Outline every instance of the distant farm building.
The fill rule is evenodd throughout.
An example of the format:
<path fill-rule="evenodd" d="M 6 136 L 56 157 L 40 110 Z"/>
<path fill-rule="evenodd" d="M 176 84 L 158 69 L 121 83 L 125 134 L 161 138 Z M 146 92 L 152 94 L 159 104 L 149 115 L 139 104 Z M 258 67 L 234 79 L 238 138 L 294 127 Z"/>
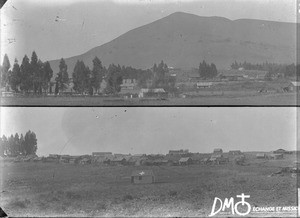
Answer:
<path fill-rule="evenodd" d="M 232 69 L 228 70 L 225 70 L 219 73 L 221 74 L 219 75 L 221 79 L 231 81 L 250 80 L 264 80 L 266 75 L 267 75 L 268 71 L 252 70 L 246 70 L 242 69 L 234 70 L 236 69 Z"/>
<path fill-rule="evenodd" d="M 223 154 L 223 150 L 220 148 L 216 148 L 215 150 L 214 148 L 213 154 Z"/>
<path fill-rule="evenodd" d="M 95 157 L 111 157 L 112 156 L 112 152 L 92 152 L 92 156 Z"/>
<path fill-rule="evenodd" d="M 69 163 L 70 155 L 61 155 L 59 159 L 59 162 L 62 163 Z"/>
<path fill-rule="evenodd" d="M 239 156 L 235 156 L 234 160 L 235 164 L 239 165 L 243 165 L 245 161 L 245 156 L 243 155 L 237 155 Z"/>
<path fill-rule="evenodd" d="M 197 82 L 196 84 L 197 88 L 209 88 L 214 84 L 211 82 Z"/>
<path fill-rule="evenodd" d="M 242 152 L 239 150 L 231 150 L 230 152 L 229 150 L 229 155 L 234 156 L 238 155 L 242 155 Z"/>
<path fill-rule="evenodd" d="M 150 89 L 146 88 L 148 89 L 141 89 L 139 93 L 139 97 L 142 98 L 152 97 L 153 98 L 165 98 L 169 95 L 168 94 L 163 88 L 158 88 Z"/>
<path fill-rule="evenodd" d="M 182 155 L 189 154 L 189 150 L 187 149 L 184 150 L 182 149 L 178 150 L 169 150 L 169 155 Z"/>
<path fill-rule="evenodd" d="M 256 158 L 259 159 L 266 159 L 267 157 L 267 155 L 263 153 L 258 153 L 257 155 L 256 153 Z"/>
<path fill-rule="evenodd" d="M 127 160 L 123 157 L 117 157 L 113 158 L 111 161 L 110 159 L 110 164 L 115 165 L 125 165 L 126 161 Z"/>
<path fill-rule="evenodd" d="M 273 154 L 291 154 L 292 152 L 291 151 L 287 151 L 283 149 L 278 149 L 274 151 L 273 150 Z"/>
<path fill-rule="evenodd" d="M 131 183 L 138 184 L 147 184 L 154 183 L 155 179 L 154 174 L 152 170 L 136 170 L 132 172 L 131 177 Z"/>
<path fill-rule="evenodd" d="M 226 156 L 226 158 L 222 155 L 224 154 L 216 154 L 214 153 L 209 159 L 209 161 L 215 164 L 219 164 L 229 162 L 228 158 Z"/>
<path fill-rule="evenodd" d="M 292 81 L 288 87 L 289 91 L 295 92 L 299 92 L 300 90 L 300 82 L 298 81 Z"/>
<path fill-rule="evenodd" d="M 175 155 L 168 155 L 166 156 L 166 160 L 168 160 L 170 164 L 175 165 L 179 165 L 179 160 L 181 159 L 181 155 L 173 154 Z"/>
<path fill-rule="evenodd" d="M 80 160 L 80 164 L 84 165 L 89 164 L 91 164 L 91 159 L 87 158 L 82 158 L 84 159 Z"/>
<path fill-rule="evenodd" d="M 135 166 L 139 166 L 142 165 L 143 161 L 144 161 L 147 159 L 143 156 L 133 156 L 129 158 L 126 162 L 127 165 Z"/>
<path fill-rule="evenodd" d="M 123 79 L 121 86 L 120 84 L 121 89 L 119 93 L 119 94 L 126 95 L 131 98 L 134 97 L 138 97 L 139 93 L 139 89 L 137 87 L 137 83 L 136 79 Z"/>
<path fill-rule="evenodd" d="M 193 163 L 193 162 L 192 158 L 188 157 L 184 157 L 179 159 L 179 164 L 182 165 L 189 165 Z"/>
<path fill-rule="evenodd" d="M 271 156 L 271 159 L 283 159 L 284 157 L 282 153 L 280 154 L 271 154 L 270 158 Z"/>
<path fill-rule="evenodd" d="M 47 157 L 58 159 L 60 156 L 61 155 L 55 154 L 49 154 L 49 156 Z"/>

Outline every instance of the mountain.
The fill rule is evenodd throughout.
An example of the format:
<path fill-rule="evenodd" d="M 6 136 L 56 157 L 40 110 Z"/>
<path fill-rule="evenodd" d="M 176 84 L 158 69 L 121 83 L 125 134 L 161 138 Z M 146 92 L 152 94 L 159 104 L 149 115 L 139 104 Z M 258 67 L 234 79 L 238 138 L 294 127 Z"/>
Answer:
<path fill-rule="evenodd" d="M 183 68 L 197 68 L 202 60 L 215 63 L 218 69 L 228 68 L 234 60 L 255 63 L 267 62 L 286 63 L 295 63 L 296 53 L 296 24 L 279 22 L 248 19 L 231 20 L 220 17 L 203 17 L 186 13 L 176 12 L 166 17 L 132 30 L 105 44 L 94 48 L 83 54 L 65 59 L 68 66 L 69 75 L 71 75 L 77 60 L 83 60 L 91 69 L 92 65 L 92 61 L 95 56 L 99 57 L 103 64 L 107 66 L 112 63 L 144 69 L 152 67 L 155 62 L 157 63 L 162 60 L 169 66 Z M 55 74 L 58 72 L 59 60 L 54 60 L 49 62 Z"/>

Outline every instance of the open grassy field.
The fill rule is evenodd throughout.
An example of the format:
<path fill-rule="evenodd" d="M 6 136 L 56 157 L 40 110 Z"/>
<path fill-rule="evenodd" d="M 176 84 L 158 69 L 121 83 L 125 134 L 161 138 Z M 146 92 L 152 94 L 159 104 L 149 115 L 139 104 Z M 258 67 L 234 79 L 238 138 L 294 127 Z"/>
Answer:
<path fill-rule="evenodd" d="M 206 216 L 210 214 L 214 198 L 218 197 L 222 199 L 232 197 L 244 193 L 251 196 L 247 201 L 253 206 L 265 207 L 270 206 L 296 206 L 296 179 L 290 174 L 269 176 L 283 167 L 291 165 L 295 160 L 295 155 L 288 155 L 282 160 L 256 160 L 253 155 L 247 155 L 247 166 L 235 165 L 231 162 L 225 165 L 157 166 L 148 167 L 144 166 L 104 166 L 49 163 L 25 163 L 1 162 L 1 191 L 0 206 L 11 216 L 136 216 Z M 130 184 L 130 174 L 135 169 L 150 169 L 154 171 L 156 183 L 152 184 Z M 271 214 L 251 214 L 248 216 L 263 216 Z M 289 213 L 277 216 L 296 216 Z"/>
<path fill-rule="evenodd" d="M 186 105 L 192 105 L 196 106 L 207 105 L 263 105 L 278 105 L 282 106 L 289 105 L 298 105 L 300 98 L 296 93 L 264 93 L 235 91 L 225 91 L 221 93 L 216 91 L 212 92 L 207 91 L 203 92 L 199 92 L 194 96 L 183 98 L 169 98 L 164 100 L 158 99 L 137 99 L 139 98 L 126 99 L 119 97 L 91 97 L 87 96 L 83 97 L 55 97 L 51 96 L 45 97 L 1 97 L 1 105 L 18 106 L 59 106 L 144 106 L 161 105 L 165 106 Z"/>

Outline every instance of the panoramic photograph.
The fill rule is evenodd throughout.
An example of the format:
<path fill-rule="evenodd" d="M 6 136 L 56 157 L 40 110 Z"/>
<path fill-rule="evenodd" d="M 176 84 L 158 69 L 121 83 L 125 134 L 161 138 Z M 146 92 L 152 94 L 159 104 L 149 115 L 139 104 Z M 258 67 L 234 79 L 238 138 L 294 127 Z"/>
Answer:
<path fill-rule="evenodd" d="M 65 0 L 61 1 L 55 0 L 8 0 L 1 10 L 1 105 L 18 106 L 29 106 L 33 105 L 52 106 L 68 105 L 73 106 L 123 106 L 134 105 L 138 106 L 167 105 L 272 105 L 297 105 L 300 83 L 297 78 L 300 69 L 296 59 L 297 29 L 297 6 L 295 0 L 226 0 L 222 1 L 190 0 L 185 1 L 175 0 Z"/>
<path fill-rule="evenodd" d="M 297 157 L 296 107 L 245 107 L 241 108 L 233 107 L 115 107 L 111 108 L 105 107 L 51 107 L 46 108 L 36 107 L 1 107 L 1 132 L 0 169 L 1 175 L 0 205 L 3 211 L 11 217 L 23 216 L 36 217 L 52 216 L 91 217 L 148 217 L 152 216 L 173 217 L 229 217 L 236 216 L 259 217 L 297 217 L 297 180 L 299 161 Z"/>

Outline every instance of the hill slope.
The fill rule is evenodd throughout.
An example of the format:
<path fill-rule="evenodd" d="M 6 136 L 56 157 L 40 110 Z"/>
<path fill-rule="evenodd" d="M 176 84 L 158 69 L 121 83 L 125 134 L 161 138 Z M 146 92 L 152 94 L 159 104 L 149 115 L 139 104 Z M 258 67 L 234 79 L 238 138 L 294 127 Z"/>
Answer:
<path fill-rule="evenodd" d="M 204 60 L 215 63 L 218 69 L 229 67 L 234 60 L 241 61 L 245 61 L 254 63 L 266 61 L 280 63 L 290 63 L 295 62 L 296 34 L 296 25 L 291 23 L 285 23 L 270 21 L 243 19 L 232 21 L 225 18 L 217 17 L 202 17 L 190 14 L 180 12 L 176 12 L 166 17 L 151 23 L 132 30 L 105 44 L 94 48 L 83 54 L 66 59 L 70 75 L 73 70 L 77 60 L 83 60 L 88 66 L 92 67 L 92 60 L 95 56 L 99 57 L 104 65 L 107 66 L 112 63 L 140 68 L 149 68 L 162 60 L 170 66 L 183 68 L 198 67 L 200 61 Z M 56 74 L 58 71 L 59 60 L 50 61 L 51 66 Z"/>

